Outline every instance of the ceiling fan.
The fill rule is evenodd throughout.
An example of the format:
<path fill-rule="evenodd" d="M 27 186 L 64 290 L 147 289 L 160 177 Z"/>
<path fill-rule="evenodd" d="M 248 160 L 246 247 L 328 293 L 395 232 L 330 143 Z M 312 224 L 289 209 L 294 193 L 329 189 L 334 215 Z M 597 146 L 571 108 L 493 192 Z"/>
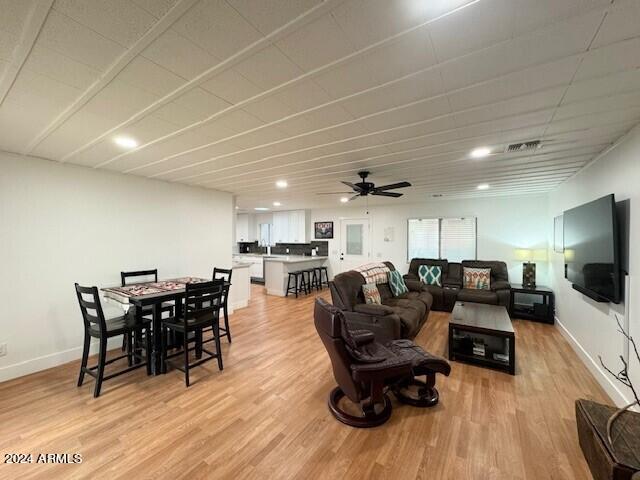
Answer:
<path fill-rule="evenodd" d="M 369 195 L 376 196 L 383 196 L 397 198 L 402 196 L 402 193 L 390 192 L 387 190 L 410 187 L 412 185 L 408 182 L 402 182 L 376 187 L 374 183 L 365 181 L 371 172 L 365 171 L 361 171 L 357 174 L 363 181 L 354 184 L 349 182 L 344 181 L 340 182 L 351 188 L 352 192 L 333 192 L 317 193 L 320 195 L 347 194 L 356 193 L 348 200 L 351 201 L 361 196 L 365 197 Z"/>

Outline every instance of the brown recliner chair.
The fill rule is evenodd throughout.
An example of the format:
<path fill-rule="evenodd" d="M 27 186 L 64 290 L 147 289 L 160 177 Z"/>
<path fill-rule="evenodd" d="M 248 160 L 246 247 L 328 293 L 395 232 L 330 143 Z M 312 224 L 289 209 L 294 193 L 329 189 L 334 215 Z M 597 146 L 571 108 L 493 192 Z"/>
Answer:
<path fill-rule="evenodd" d="M 438 311 L 452 311 L 462 284 L 461 275 L 461 267 L 459 263 L 450 263 L 445 259 L 413 258 L 410 263 L 408 273 L 404 275 L 405 282 L 410 288 L 417 289 L 419 284 L 423 290 L 429 291 L 433 298 L 433 302 L 432 309 Z M 433 285 L 425 285 L 420 282 L 418 271 L 421 265 L 433 266 L 437 266 L 441 268 L 441 286 Z"/>
<path fill-rule="evenodd" d="M 439 396 L 435 386 L 435 373 L 450 374 L 450 366 L 446 360 L 428 354 L 412 342 L 407 340 L 394 341 L 384 346 L 376 342 L 372 332 L 364 330 L 350 331 L 346 326 L 345 318 L 341 310 L 318 297 L 315 302 L 314 319 L 315 327 L 329 355 L 332 365 L 334 377 L 338 385 L 330 394 L 328 403 L 331 412 L 340 421 L 353 427 L 371 427 L 383 424 L 390 417 L 392 408 L 386 390 L 391 389 L 399 401 L 421 407 L 434 406 L 438 401 Z M 340 407 L 340 402 L 345 396 L 352 402 L 359 404 L 362 411 L 362 416 L 352 415 Z M 426 382 L 415 379 L 415 375 L 426 375 Z M 411 387 L 417 387 L 417 396 Z"/>
<path fill-rule="evenodd" d="M 511 287 L 508 277 L 508 271 L 506 263 L 501 261 L 493 261 L 465 260 L 460 263 L 464 272 L 464 267 L 471 268 L 491 268 L 490 281 L 490 290 L 465 289 L 463 283 L 456 300 L 461 301 L 499 305 L 510 308 L 511 292 Z"/>

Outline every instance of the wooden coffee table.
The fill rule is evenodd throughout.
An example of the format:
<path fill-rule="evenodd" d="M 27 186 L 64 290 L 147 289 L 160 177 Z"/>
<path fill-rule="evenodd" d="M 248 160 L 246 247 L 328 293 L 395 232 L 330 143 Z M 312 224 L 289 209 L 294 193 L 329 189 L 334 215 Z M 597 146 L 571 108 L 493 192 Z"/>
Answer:
<path fill-rule="evenodd" d="M 486 367 L 502 370 L 511 374 L 515 375 L 515 341 L 514 330 L 507 309 L 502 306 L 490 305 L 460 301 L 455 303 L 449 326 L 449 360 L 462 361 Z"/>

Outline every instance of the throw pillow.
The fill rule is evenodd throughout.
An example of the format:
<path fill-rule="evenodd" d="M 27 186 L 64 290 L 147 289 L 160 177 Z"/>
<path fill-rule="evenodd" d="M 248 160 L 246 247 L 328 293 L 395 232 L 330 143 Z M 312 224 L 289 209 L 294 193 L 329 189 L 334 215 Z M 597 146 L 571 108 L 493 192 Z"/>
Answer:
<path fill-rule="evenodd" d="M 389 272 L 389 285 L 392 293 L 394 297 L 397 297 L 408 292 L 408 289 L 406 285 L 402 276 L 399 271 L 394 270 Z"/>
<path fill-rule="evenodd" d="M 490 290 L 490 276 L 491 268 L 472 268 L 464 267 L 463 271 L 464 287 L 468 289 Z"/>
<path fill-rule="evenodd" d="M 362 289 L 366 304 L 381 304 L 381 296 L 376 284 L 374 283 L 363 284 Z"/>
<path fill-rule="evenodd" d="M 441 276 L 442 270 L 440 266 L 420 265 L 418 269 L 418 275 L 420 280 L 427 285 L 431 285 L 442 286 Z"/>

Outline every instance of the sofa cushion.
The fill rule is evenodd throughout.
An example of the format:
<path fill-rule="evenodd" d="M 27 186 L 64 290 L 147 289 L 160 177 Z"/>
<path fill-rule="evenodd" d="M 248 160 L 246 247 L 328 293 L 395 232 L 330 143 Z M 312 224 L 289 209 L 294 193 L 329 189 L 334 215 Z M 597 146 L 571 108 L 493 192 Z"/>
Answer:
<path fill-rule="evenodd" d="M 489 290 L 471 289 L 463 289 L 458 292 L 457 299 L 459 301 L 465 301 L 477 303 L 481 303 L 497 305 L 498 303 L 498 297 L 497 293 Z"/>
<path fill-rule="evenodd" d="M 370 304 L 382 304 L 380 293 L 375 283 L 369 283 L 362 286 L 362 288 L 365 300 L 365 303 Z"/>
<path fill-rule="evenodd" d="M 402 298 L 391 298 L 384 303 L 386 305 L 392 308 L 399 317 L 402 323 L 403 336 L 408 337 L 414 337 L 418 332 L 424 321 L 427 308 L 425 304 L 421 301 L 416 299 Z"/>
<path fill-rule="evenodd" d="M 382 301 L 383 305 L 385 301 L 387 299 L 393 298 L 393 295 L 390 288 L 388 283 L 384 283 L 382 284 L 378 284 L 377 286 L 381 296 Z"/>
<path fill-rule="evenodd" d="M 434 301 L 434 296 L 429 292 L 425 290 L 419 292 L 417 291 L 411 291 L 406 294 L 406 298 L 412 300 L 418 300 L 426 305 L 429 310 L 430 310 L 432 306 Z M 438 287 L 433 287 L 436 288 Z"/>
<path fill-rule="evenodd" d="M 463 285 L 465 289 L 469 289 L 490 290 L 490 282 L 491 268 L 474 268 L 464 267 L 463 272 L 463 278 L 464 280 Z"/>
<path fill-rule="evenodd" d="M 394 297 L 400 296 L 408 292 L 408 289 L 400 272 L 394 270 L 389 272 L 389 286 Z"/>
<path fill-rule="evenodd" d="M 442 286 L 442 270 L 440 266 L 432 266 L 423 264 L 419 266 L 418 271 L 418 277 L 423 283 L 427 285 L 431 285 Z"/>

